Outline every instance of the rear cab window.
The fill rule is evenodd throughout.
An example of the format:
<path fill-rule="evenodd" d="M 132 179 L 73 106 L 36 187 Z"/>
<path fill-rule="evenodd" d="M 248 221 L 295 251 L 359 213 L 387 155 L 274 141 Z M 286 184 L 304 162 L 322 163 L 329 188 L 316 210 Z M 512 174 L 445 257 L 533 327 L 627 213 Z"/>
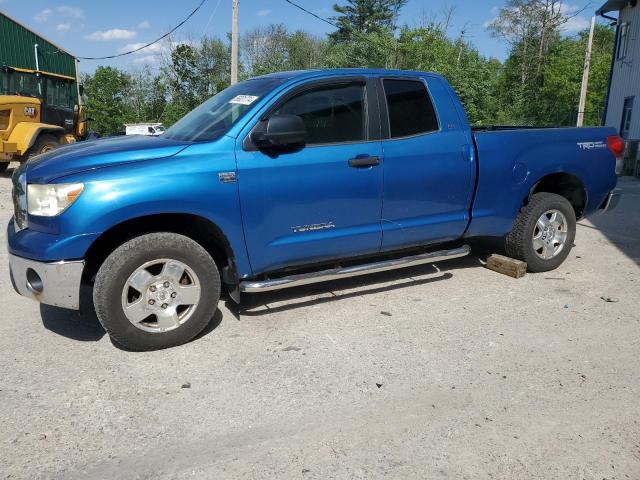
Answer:
<path fill-rule="evenodd" d="M 389 123 L 390 138 L 399 138 L 413 136 L 438 131 L 439 125 L 436 112 L 430 96 L 425 85 L 422 81 L 409 79 L 382 79 Z"/>

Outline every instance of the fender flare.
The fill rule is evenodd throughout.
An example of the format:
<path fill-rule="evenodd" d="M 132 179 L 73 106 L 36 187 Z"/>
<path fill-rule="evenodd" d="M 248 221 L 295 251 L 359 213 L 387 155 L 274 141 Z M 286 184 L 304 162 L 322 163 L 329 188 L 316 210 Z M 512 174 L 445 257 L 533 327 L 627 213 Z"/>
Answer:
<path fill-rule="evenodd" d="M 62 127 L 50 124 L 30 122 L 20 122 L 16 124 L 11 133 L 8 141 L 12 143 L 16 143 L 18 151 L 23 155 L 31 148 L 40 134 L 45 132 L 47 133 L 64 134 L 65 130 Z"/>

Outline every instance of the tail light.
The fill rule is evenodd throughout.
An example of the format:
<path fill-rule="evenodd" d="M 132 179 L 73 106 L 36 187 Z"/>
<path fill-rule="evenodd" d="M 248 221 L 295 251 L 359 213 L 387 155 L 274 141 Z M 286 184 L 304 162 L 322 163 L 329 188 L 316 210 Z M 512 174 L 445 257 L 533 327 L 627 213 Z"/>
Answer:
<path fill-rule="evenodd" d="M 607 136 L 607 145 L 610 151 L 612 152 L 616 159 L 615 173 L 618 175 L 621 175 L 623 171 L 623 155 L 625 148 L 625 143 L 623 139 L 617 135 Z"/>
<path fill-rule="evenodd" d="M 624 140 L 620 137 L 616 135 L 612 135 L 607 137 L 607 145 L 609 149 L 614 155 L 617 159 L 618 158 L 622 157 L 625 148 L 625 144 Z"/>

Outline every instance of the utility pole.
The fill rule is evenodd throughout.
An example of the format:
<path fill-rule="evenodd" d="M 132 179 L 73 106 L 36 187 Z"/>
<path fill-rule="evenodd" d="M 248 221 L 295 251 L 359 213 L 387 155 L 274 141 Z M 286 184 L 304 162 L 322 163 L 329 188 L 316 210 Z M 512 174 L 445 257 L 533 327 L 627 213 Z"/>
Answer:
<path fill-rule="evenodd" d="M 238 47 L 238 0 L 233 0 L 232 26 L 231 43 L 231 83 L 232 85 L 238 82 L 238 58 L 239 54 Z"/>
<path fill-rule="evenodd" d="M 586 104 L 586 99 L 588 87 L 590 65 L 595 25 L 595 16 L 591 18 L 591 23 L 585 59 L 582 81 L 579 104 L 577 122 L 577 127 L 582 127 L 584 122 L 584 116 Z"/>

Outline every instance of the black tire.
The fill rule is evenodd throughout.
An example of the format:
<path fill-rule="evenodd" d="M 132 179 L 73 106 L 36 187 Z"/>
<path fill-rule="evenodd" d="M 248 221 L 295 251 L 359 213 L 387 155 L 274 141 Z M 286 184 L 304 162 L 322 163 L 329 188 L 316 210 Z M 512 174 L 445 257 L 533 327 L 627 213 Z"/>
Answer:
<path fill-rule="evenodd" d="M 97 273 L 93 290 L 93 299 L 96 313 L 100 322 L 115 343 L 135 351 L 156 350 L 181 345 L 191 340 L 201 332 L 213 318 L 219 301 L 221 284 L 218 268 L 209 253 L 199 244 L 187 237 L 178 234 L 162 232 L 148 234 L 137 237 L 125 243 L 113 251 L 102 264 Z M 160 261 L 158 259 L 173 259 L 185 265 L 197 276 L 200 289 L 200 297 L 186 321 L 170 331 L 146 331 L 133 324 L 126 316 L 123 305 L 123 290 L 133 273 L 148 262 Z M 152 315 L 150 319 L 138 324 L 150 328 L 154 328 L 153 319 L 159 319 Z"/>
<path fill-rule="evenodd" d="M 6 171 L 9 166 L 10 162 L 0 162 L 0 173 L 4 173 Z"/>
<path fill-rule="evenodd" d="M 60 145 L 58 138 L 53 135 L 49 134 L 40 134 L 34 144 L 29 150 L 28 157 L 30 157 L 44 153 L 53 149 Z"/>
<path fill-rule="evenodd" d="M 529 202 L 523 206 L 518 215 L 511 231 L 505 239 L 505 248 L 508 256 L 525 261 L 530 272 L 544 272 L 556 269 L 568 256 L 575 240 L 576 228 L 576 222 L 575 211 L 567 199 L 557 194 L 542 192 L 532 195 Z M 556 210 L 562 213 L 566 220 L 566 239 L 562 248 L 555 256 L 545 259 L 536 253 L 534 246 L 533 237 L 537 222 L 544 213 L 552 210 Z"/>

